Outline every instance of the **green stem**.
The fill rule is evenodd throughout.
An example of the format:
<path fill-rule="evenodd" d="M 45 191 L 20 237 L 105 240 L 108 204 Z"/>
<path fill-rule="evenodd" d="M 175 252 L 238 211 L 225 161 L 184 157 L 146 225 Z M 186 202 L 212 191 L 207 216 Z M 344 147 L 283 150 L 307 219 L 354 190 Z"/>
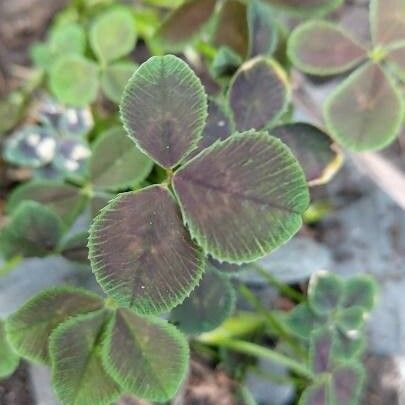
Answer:
<path fill-rule="evenodd" d="M 216 342 L 210 342 L 213 344 L 218 346 L 223 347 L 245 354 L 250 355 L 264 359 L 270 360 L 283 365 L 303 377 L 310 380 L 314 380 L 315 376 L 313 374 L 308 368 L 284 355 L 266 347 L 261 346 L 254 343 L 249 342 L 241 340 L 224 339 Z"/>
<path fill-rule="evenodd" d="M 268 273 L 265 269 L 260 266 L 256 264 L 252 264 L 252 266 L 257 273 L 261 276 L 272 286 L 276 288 L 283 294 L 289 298 L 297 302 L 301 302 L 305 300 L 305 296 L 301 293 L 292 288 L 285 283 L 282 282 L 275 277 Z"/>

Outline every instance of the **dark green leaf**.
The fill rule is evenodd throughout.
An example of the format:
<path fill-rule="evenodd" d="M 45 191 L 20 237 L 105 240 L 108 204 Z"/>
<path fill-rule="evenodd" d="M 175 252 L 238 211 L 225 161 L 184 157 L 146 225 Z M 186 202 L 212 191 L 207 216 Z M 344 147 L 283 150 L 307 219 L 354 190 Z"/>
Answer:
<path fill-rule="evenodd" d="M 240 68 L 232 80 L 228 94 L 229 102 L 237 130 L 242 131 L 244 130 L 255 129 L 259 130 L 270 126 L 275 123 L 280 116 L 284 113 L 287 107 L 289 99 L 289 92 L 286 74 L 279 65 L 273 60 L 261 57 L 257 57 L 244 63 Z"/>
<path fill-rule="evenodd" d="M 321 316 L 329 314 L 338 308 L 342 301 L 343 289 L 343 281 L 337 276 L 335 274 L 322 271 L 314 274 L 311 278 L 308 291 L 308 302 L 314 312 Z"/>
<path fill-rule="evenodd" d="M 120 387 L 104 368 L 102 361 L 102 351 L 104 339 L 104 333 L 110 314 L 104 310 L 74 317 L 61 324 L 51 335 L 49 349 L 52 362 L 52 383 L 61 405 L 108 405 L 119 397 L 122 392 Z"/>
<path fill-rule="evenodd" d="M 158 319 L 139 317 L 129 310 L 125 309 L 118 309 L 110 325 L 104 352 L 104 362 L 109 372 L 125 391 L 143 399 L 160 402 L 169 400 L 174 396 L 186 374 L 188 363 L 188 345 L 186 340 L 177 329 L 165 321 Z"/>
<path fill-rule="evenodd" d="M 130 136 L 143 151 L 163 167 L 173 167 L 180 163 L 196 146 L 200 139 L 207 114 L 207 103 L 203 88 L 200 81 L 186 63 L 174 56 L 168 55 L 161 57 L 152 57 L 147 62 L 143 63 L 130 80 L 124 94 L 121 105 L 121 113 L 125 128 Z"/>
<path fill-rule="evenodd" d="M 319 75 L 328 75 L 340 73 L 348 70 L 354 67 L 367 58 L 367 50 L 360 44 L 349 34 L 337 25 L 326 21 L 310 21 L 297 27 L 290 37 L 288 45 L 288 56 L 295 66 L 304 72 Z"/>
<path fill-rule="evenodd" d="M 97 17 L 91 28 L 89 38 L 91 47 L 99 60 L 106 64 L 110 62 L 126 55 L 135 47 L 136 39 L 135 22 L 130 12 L 122 8 L 116 8 L 108 11 Z"/>
<path fill-rule="evenodd" d="M 85 290 L 68 287 L 57 287 L 43 291 L 31 299 L 26 303 L 15 313 L 8 318 L 6 322 L 6 329 L 10 342 L 20 355 L 34 361 L 45 363 L 49 363 L 48 346 L 49 337 L 54 329 L 69 318 L 75 315 L 82 314 L 98 310 L 103 307 L 103 301 L 96 295 Z"/>
<path fill-rule="evenodd" d="M 309 339 L 311 332 L 318 326 L 324 325 L 324 320 L 313 313 L 311 309 L 308 304 L 304 303 L 296 306 L 288 315 L 286 320 L 289 328 L 294 334 L 300 337 L 305 339 Z"/>
<path fill-rule="evenodd" d="M 183 303 L 175 308 L 171 313 L 170 320 L 185 333 L 193 334 L 206 332 L 216 328 L 230 315 L 234 308 L 235 300 L 235 292 L 233 286 L 227 278 L 211 271 L 207 271 L 203 277 L 199 285 Z"/>
<path fill-rule="evenodd" d="M 359 151 L 381 149 L 393 141 L 398 134 L 401 127 L 404 111 L 404 103 L 396 86 L 384 72 L 378 64 L 370 63 L 358 69 L 353 73 L 332 93 L 325 106 L 325 119 L 331 135 L 335 140 L 350 150 Z"/>
<path fill-rule="evenodd" d="M 326 383 L 321 383 L 319 384 L 310 385 L 303 393 L 298 404 L 299 405 L 329 405 L 328 398 L 328 387 Z"/>
<path fill-rule="evenodd" d="M 347 334 L 346 334 L 339 330 L 337 330 L 335 344 L 333 348 L 333 357 L 338 360 L 345 361 L 351 358 L 355 358 L 359 356 L 363 353 L 365 346 L 365 340 L 364 336 L 363 331 L 353 331 Z"/>
<path fill-rule="evenodd" d="M 108 190 L 118 190 L 137 185 L 148 176 L 153 166 L 153 162 L 141 152 L 137 148 L 122 128 L 116 127 L 108 130 L 100 136 L 94 144 L 90 165 L 90 175 L 91 183 L 97 188 Z"/>
<path fill-rule="evenodd" d="M 107 294 L 111 296 L 122 306 L 129 307 L 141 314 L 155 314 L 167 311 L 181 303 L 197 285 L 204 269 L 204 260 L 202 252 L 194 245 L 183 226 L 175 201 L 166 188 L 156 185 L 136 192 L 122 193 L 104 208 L 91 227 L 89 245 L 92 267 L 99 283 Z"/>
<path fill-rule="evenodd" d="M 9 223 L 2 230 L 0 238 L 0 250 L 7 259 L 16 255 L 21 255 L 25 257 L 42 257 L 50 254 L 54 252 L 62 235 L 63 227 L 61 220 L 51 210 L 40 204 L 33 201 L 25 201 L 19 205 L 12 215 Z"/>
<path fill-rule="evenodd" d="M 0 380 L 9 376 L 15 371 L 19 364 L 20 359 L 17 353 L 13 349 L 10 345 L 7 337 L 5 332 L 4 323 L 1 319 L 0 322 Z"/>
<path fill-rule="evenodd" d="M 349 332 L 355 331 L 359 329 L 363 326 L 364 322 L 364 310 L 360 307 L 355 306 L 348 308 L 344 309 L 340 309 L 337 315 L 336 319 L 336 323 L 340 330 L 346 333 L 351 333 Z"/>
<path fill-rule="evenodd" d="M 84 231 L 71 237 L 64 241 L 59 249 L 61 255 L 67 259 L 71 261 L 82 263 L 88 263 L 88 249 L 87 245 L 88 237 L 88 231 Z"/>
<path fill-rule="evenodd" d="M 332 351 L 332 346 L 334 345 L 335 337 L 333 330 L 327 327 L 323 327 L 325 328 L 316 329 L 311 333 L 310 342 L 310 351 L 309 349 L 310 364 L 311 368 L 314 373 L 319 374 L 330 371 L 332 367 L 331 361 Z"/>
<path fill-rule="evenodd" d="M 57 126 L 62 135 L 67 136 L 72 136 L 83 137 L 89 133 L 92 128 L 94 123 L 92 114 L 89 108 L 65 108 L 58 121 Z"/>
<path fill-rule="evenodd" d="M 310 186 L 324 184 L 329 181 L 341 166 L 343 159 L 342 154 L 333 143 L 331 138 L 325 132 L 310 124 L 304 123 L 295 123 L 291 124 L 287 124 L 271 129 L 271 134 L 281 139 L 291 150 L 303 168 Z"/>
<path fill-rule="evenodd" d="M 365 376 L 364 370 L 360 365 L 354 364 L 349 364 L 347 365 L 341 366 L 333 371 L 331 381 L 331 403 L 334 405 L 353 405 L 357 404 L 360 396 Z"/>
<path fill-rule="evenodd" d="M 231 49 L 225 46 L 221 46 L 218 50 L 212 62 L 211 66 L 210 71 L 213 77 L 218 79 L 225 76 L 229 76 L 233 75 L 238 68 L 242 62 L 242 58 L 236 53 Z"/>
<path fill-rule="evenodd" d="M 57 60 L 51 67 L 49 83 L 51 91 L 62 103 L 69 105 L 81 107 L 88 105 L 96 99 L 99 85 L 98 76 L 98 68 L 95 63 L 79 55 L 68 55 Z"/>
<path fill-rule="evenodd" d="M 84 175 L 91 152 L 90 148 L 87 142 L 79 138 L 73 136 L 61 138 L 57 144 L 55 158 L 52 165 L 68 178 L 75 175 Z"/>
<path fill-rule="evenodd" d="M 178 198 L 183 216 L 192 236 L 205 252 L 222 261 L 237 263 L 252 261 L 270 252 L 291 238 L 298 230 L 303 222 L 301 216 L 307 207 L 309 198 L 305 178 L 302 170 L 291 153 L 280 141 L 264 132 L 250 132 L 235 134 L 223 141 L 216 143 L 202 152 L 175 173 L 173 180 L 173 187 Z"/>
<path fill-rule="evenodd" d="M 347 307 L 357 306 L 368 312 L 374 307 L 377 294 L 377 288 L 376 281 L 370 276 L 364 274 L 354 276 L 345 282 L 342 306 Z"/>

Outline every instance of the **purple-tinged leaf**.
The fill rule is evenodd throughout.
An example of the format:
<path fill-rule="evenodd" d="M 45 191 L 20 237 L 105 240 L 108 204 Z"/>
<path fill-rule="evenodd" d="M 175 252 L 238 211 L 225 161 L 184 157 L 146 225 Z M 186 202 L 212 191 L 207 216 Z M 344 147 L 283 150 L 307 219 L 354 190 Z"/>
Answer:
<path fill-rule="evenodd" d="M 405 40 L 405 4 L 403 0 L 370 0 L 370 19 L 372 39 L 375 45 L 382 44 L 391 44 Z"/>
<path fill-rule="evenodd" d="M 170 399 L 174 396 L 185 376 L 187 370 L 189 351 L 187 341 L 177 329 L 163 320 L 155 318 L 146 318 L 138 316 L 128 309 L 118 309 L 109 325 L 103 357 L 104 363 L 109 372 L 125 391 L 138 397 L 146 400 L 162 402 Z"/>
<path fill-rule="evenodd" d="M 33 126 L 31 127 L 26 127 L 10 136 L 6 141 L 3 153 L 4 159 L 9 162 L 17 165 L 35 168 L 40 167 L 52 161 L 54 157 L 56 148 L 56 141 L 53 133 L 49 129 Z"/>
<path fill-rule="evenodd" d="M 335 9 L 340 6 L 343 2 L 343 0 L 265 0 L 270 4 L 274 5 L 287 12 L 296 15 L 310 15 L 310 16 L 322 14 L 329 12 Z"/>
<path fill-rule="evenodd" d="M 317 327 L 324 325 L 324 319 L 320 318 L 313 312 L 307 303 L 303 303 L 296 306 L 288 315 L 286 321 L 289 328 L 294 334 L 304 339 L 309 339 L 311 332 Z"/>
<path fill-rule="evenodd" d="M 249 34 L 247 20 L 247 6 L 238 0 L 226 0 L 222 7 L 217 18 L 216 27 L 214 35 L 214 44 L 219 47 L 223 46 L 231 49 L 243 58 L 247 55 L 249 40 Z"/>
<path fill-rule="evenodd" d="M 310 339 L 310 348 L 309 352 L 310 362 L 311 369 L 314 373 L 319 374 L 330 371 L 332 367 L 331 361 L 332 351 L 332 346 L 334 345 L 335 337 L 334 331 L 327 327 L 319 329 L 315 329 L 312 333 Z"/>
<path fill-rule="evenodd" d="M 268 6 L 257 0 L 252 0 L 249 4 L 247 13 L 249 33 L 249 56 L 254 57 L 260 55 L 271 55 L 274 51 L 277 45 L 278 35 L 274 19 L 274 16 L 271 10 Z"/>
<path fill-rule="evenodd" d="M 338 148 L 333 143 L 332 139 L 322 130 L 310 124 L 304 123 L 294 123 L 279 126 L 271 129 L 271 134 L 279 138 L 291 149 L 294 155 L 302 166 L 307 178 L 309 185 L 318 185 L 327 183 L 341 167 L 343 160 L 342 154 Z"/>
<path fill-rule="evenodd" d="M 111 314 L 105 309 L 87 314 L 73 317 L 61 324 L 51 335 L 49 349 L 52 362 L 52 383 L 61 405 L 109 405 L 123 393 L 119 384 L 115 382 L 104 367 L 102 360 L 102 352 L 104 344 L 104 333 Z"/>
<path fill-rule="evenodd" d="M 377 287 L 376 282 L 374 278 L 368 275 L 364 274 L 360 274 L 352 277 L 345 282 L 344 289 L 343 297 L 342 306 L 347 308 L 355 306 L 362 308 L 365 313 L 371 311 L 375 304 L 377 293 Z"/>
<path fill-rule="evenodd" d="M 60 254 L 68 260 L 75 262 L 82 263 L 89 263 L 88 258 L 88 249 L 87 245 L 88 237 L 88 231 L 84 231 L 80 233 L 73 236 L 69 238 L 63 242 L 60 248 Z"/>
<path fill-rule="evenodd" d="M 387 57 L 387 61 L 392 65 L 394 72 L 402 81 L 405 81 L 405 43 L 403 46 L 390 50 Z"/>
<path fill-rule="evenodd" d="M 235 75 L 231 82 L 228 95 L 229 103 L 237 130 L 242 131 L 251 129 L 255 129 L 259 130 L 271 126 L 285 112 L 290 97 L 287 78 L 282 68 L 273 60 L 262 57 L 258 57 L 244 63 Z"/>
<path fill-rule="evenodd" d="M 325 105 L 325 120 L 331 136 L 339 143 L 349 149 L 354 151 L 375 150 L 383 148 L 393 141 L 400 131 L 404 112 L 404 103 L 396 86 L 384 72 L 378 64 L 368 63 L 351 74 L 330 96 Z"/>
<path fill-rule="evenodd" d="M 104 192 L 98 192 L 96 191 L 92 196 L 90 202 L 90 206 L 91 218 L 94 218 L 100 213 L 101 209 L 105 207 L 115 196 L 115 195 L 110 193 Z"/>
<path fill-rule="evenodd" d="M 57 214 L 66 224 L 71 225 L 83 208 L 86 199 L 78 187 L 73 186 L 59 182 L 43 180 L 33 180 L 22 185 L 13 190 L 8 199 L 7 204 L 7 212 L 12 214 L 23 201 L 33 201 L 43 205 L 49 208 Z"/>
<path fill-rule="evenodd" d="M 92 128 L 94 124 L 93 118 L 91 112 L 89 108 L 66 108 L 60 116 L 58 124 L 58 128 L 62 135 L 69 136 L 73 136 L 82 137 L 86 135 Z"/>
<path fill-rule="evenodd" d="M 85 169 L 91 154 L 90 148 L 86 142 L 78 138 L 72 137 L 67 137 L 60 140 L 57 145 L 55 158 L 53 163 L 55 167 L 67 175 L 76 174 L 82 174 Z"/>
<path fill-rule="evenodd" d="M 216 0 L 190 0 L 185 2 L 173 11 L 164 21 L 156 34 L 160 40 L 166 44 L 173 45 L 181 45 L 190 41 L 194 35 L 200 31 L 210 18 L 215 8 Z"/>
<path fill-rule="evenodd" d="M 205 93 L 200 81 L 186 63 L 171 54 L 163 57 L 153 57 L 141 65 L 130 80 L 125 90 L 121 105 L 121 114 L 125 129 L 140 149 L 163 167 L 173 167 L 179 164 L 196 146 L 199 142 L 207 114 L 207 105 Z"/>
<path fill-rule="evenodd" d="M 94 144 L 92 154 L 90 161 L 90 181 L 95 188 L 106 190 L 120 190 L 137 185 L 147 177 L 153 166 L 153 162 L 138 149 L 127 135 L 123 129 L 119 127 L 111 128 L 101 135 Z"/>
<path fill-rule="evenodd" d="M 326 383 L 322 383 L 320 384 L 312 385 L 307 388 L 303 393 L 298 404 L 299 405 L 329 405 L 328 396 L 328 387 Z"/>
<path fill-rule="evenodd" d="M 288 54 L 290 59 L 297 68 L 307 73 L 319 75 L 328 75 L 340 73 L 348 70 L 354 67 L 367 58 L 367 50 L 350 35 L 337 25 L 324 21 L 310 21 L 301 25 L 295 29 L 290 37 L 288 45 Z"/>
<path fill-rule="evenodd" d="M 349 365 L 340 366 L 332 372 L 330 393 L 331 395 L 331 403 L 334 405 L 353 405 L 357 404 L 360 397 L 365 376 L 364 370 L 360 365 L 354 364 L 347 364 Z"/>
<path fill-rule="evenodd" d="M 82 314 L 98 310 L 103 307 L 103 302 L 101 298 L 96 295 L 85 290 L 68 287 L 57 287 L 43 291 L 34 297 L 25 304 L 16 312 L 9 317 L 6 322 L 6 330 L 11 344 L 20 355 L 36 362 L 49 363 L 48 344 L 49 337 L 54 329 L 69 318 L 75 315 Z"/>
<path fill-rule="evenodd" d="M 277 139 L 270 136 L 265 132 L 252 131 L 234 135 L 223 141 L 219 141 L 203 151 L 176 172 L 173 178 L 173 187 L 180 204 L 184 221 L 187 225 L 192 236 L 206 253 L 217 259 L 233 263 L 249 262 L 263 256 L 283 244 L 297 232 L 302 223 L 302 214 L 308 206 L 309 198 L 305 178 L 301 168 L 287 147 Z"/>
<path fill-rule="evenodd" d="M 235 302 L 235 291 L 229 279 L 217 272 L 211 271 L 206 271 L 199 285 L 183 303 L 175 308 L 171 313 L 170 320 L 173 323 L 182 331 L 189 334 L 197 334 L 210 331 L 217 327 L 230 315 L 234 308 Z"/>
<path fill-rule="evenodd" d="M 167 311 L 181 303 L 197 285 L 204 269 L 204 259 L 201 251 L 194 245 L 182 223 L 179 211 L 173 198 L 165 187 L 155 185 L 139 191 L 120 194 L 107 207 L 103 209 L 91 227 L 89 240 L 90 258 L 93 270 L 104 291 L 117 301 L 121 306 L 128 307 L 141 314 L 155 314 Z"/>
<path fill-rule="evenodd" d="M 323 271 L 316 273 L 311 277 L 308 289 L 308 302 L 314 312 L 321 316 L 329 314 L 339 307 L 341 303 L 343 294 L 343 282 L 339 277 L 332 273 Z"/>

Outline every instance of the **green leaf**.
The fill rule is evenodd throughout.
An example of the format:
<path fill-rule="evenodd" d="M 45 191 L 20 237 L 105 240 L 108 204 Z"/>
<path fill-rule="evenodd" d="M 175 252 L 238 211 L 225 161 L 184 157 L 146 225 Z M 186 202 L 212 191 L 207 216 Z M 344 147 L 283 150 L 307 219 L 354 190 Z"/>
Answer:
<path fill-rule="evenodd" d="M 343 291 L 343 282 L 339 277 L 332 273 L 322 271 L 314 274 L 311 278 L 308 290 L 308 302 L 314 312 L 321 316 L 327 315 L 337 309 L 340 305 L 342 301 Z"/>
<path fill-rule="evenodd" d="M 63 242 L 59 248 L 60 254 L 68 260 L 75 262 L 84 263 L 88 263 L 88 249 L 87 245 L 88 237 L 88 231 L 84 231 L 74 235 Z"/>
<path fill-rule="evenodd" d="M 171 54 L 163 57 L 153 57 L 141 65 L 130 80 L 126 88 L 121 104 L 121 114 L 124 126 L 130 136 L 136 143 L 139 148 L 163 167 L 173 167 L 177 165 L 195 148 L 201 137 L 207 114 L 207 107 L 206 96 L 200 81 L 186 63 Z"/>
<path fill-rule="evenodd" d="M 172 399 L 186 375 L 189 353 L 187 341 L 184 337 L 175 327 L 160 319 L 139 317 L 129 310 L 125 309 L 117 310 L 109 328 L 103 357 L 104 363 L 109 372 L 125 391 L 138 397 L 146 400 L 163 402 Z"/>
<path fill-rule="evenodd" d="M 62 235 L 63 227 L 61 220 L 51 210 L 40 204 L 33 201 L 25 201 L 19 205 L 12 215 L 10 221 L 2 230 L 0 238 L 0 250 L 7 259 L 16 255 L 20 255 L 26 257 L 41 257 L 46 256 L 54 252 Z"/>
<path fill-rule="evenodd" d="M 49 84 L 52 92 L 58 99 L 61 102 L 69 105 L 81 107 L 88 105 L 96 99 L 99 85 L 98 74 L 98 68 L 95 63 L 79 55 L 68 55 L 58 59 L 52 66 L 50 72 Z"/>
<path fill-rule="evenodd" d="M 249 51 L 248 53 L 250 57 L 254 57 L 258 55 L 270 55 L 274 52 L 277 45 L 278 35 L 272 11 L 267 5 L 257 0 L 254 0 L 249 3 L 247 13 L 249 33 Z"/>
<path fill-rule="evenodd" d="M 387 57 L 387 61 L 393 68 L 393 72 L 403 81 L 405 81 L 405 43 L 404 45 L 395 49 L 392 49 L 389 53 Z"/>
<path fill-rule="evenodd" d="M 310 339 L 310 343 L 309 356 L 311 369 L 315 374 L 319 374 L 330 371 L 332 367 L 331 360 L 332 352 L 332 348 L 334 344 L 335 340 L 335 335 L 332 330 L 328 327 L 322 327 L 319 329 L 315 329 L 311 334 Z"/>
<path fill-rule="evenodd" d="M 249 41 L 249 32 L 247 20 L 247 6 L 238 0 L 225 0 L 217 18 L 215 31 L 213 41 L 216 46 L 219 47 L 223 46 L 231 49 L 243 58 L 247 56 Z"/>
<path fill-rule="evenodd" d="M 118 190 L 135 186 L 145 179 L 150 172 L 153 166 L 153 162 L 141 152 L 137 148 L 122 128 L 116 127 L 108 130 L 101 135 L 94 144 L 93 150 L 90 163 L 90 179 L 93 186 L 100 189 L 109 190 Z"/>
<path fill-rule="evenodd" d="M 45 206 L 50 209 L 62 219 L 66 224 L 70 225 L 77 217 L 84 207 L 86 197 L 81 193 L 79 188 L 66 184 L 54 181 L 44 180 L 32 180 L 14 189 L 7 201 L 7 212 L 11 214 L 16 211 L 21 203 L 28 200 L 33 201 Z"/>
<path fill-rule="evenodd" d="M 324 320 L 317 316 L 311 309 L 307 303 L 303 303 L 296 306 L 288 315 L 286 321 L 287 325 L 293 334 L 304 339 L 309 339 L 311 332 L 318 326 L 324 324 Z"/>
<path fill-rule="evenodd" d="M 351 150 L 356 151 L 375 150 L 383 148 L 393 141 L 401 128 L 404 111 L 404 103 L 395 85 L 392 81 L 377 64 L 369 63 L 350 75 L 330 96 L 326 103 L 324 112 L 326 123 L 332 137 L 339 143 Z"/>
<path fill-rule="evenodd" d="M 275 136 L 285 143 L 291 150 L 303 168 L 310 186 L 326 184 L 341 167 L 343 160 L 342 154 L 335 146 L 331 138 L 322 130 L 310 124 L 304 123 L 293 123 L 279 126 L 271 129 L 271 134 Z"/>
<path fill-rule="evenodd" d="M 122 390 L 105 369 L 102 360 L 102 353 L 104 342 L 104 331 L 110 315 L 107 311 L 102 310 L 84 315 L 74 317 L 61 324 L 51 335 L 49 349 L 52 362 L 52 385 L 62 405 L 108 405 L 121 395 Z"/>
<path fill-rule="evenodd" d="M 253 261 L 282 245 L 296 233 L 302 224 L 302 215 L 309 203 L 308 191 L 302 170 L 291 153 L 280 141 L 264 132 L 251 131 L 234 135 L 223 141 L 217 142 L 196 156 L 174 174 L 172 186 L 179 201 L 184 221 L 187 225 L 192 236 L 205 252 L 217 259 L 231 263 L 239 263 Z"/>
<path fill-rule="evenodd" d="M 339 310 L 336 316 L 336 324 L 340 330 L 346 333 L 350 333 L 351 331 L 355 331 L 359 329 L 363 326 L 364 322 L 364 310 L 360 307 L 355 306 L 348 308 Z"/>
<path fill-rule="evenodd" d="M 207 271 L 204 275 L 199 285 L 183 303 L 175 308 L 171 313 L 170 320 L 173 323 L 184 332 L 190 334 L 195 334 L 209 331 L 217 327 L 231 314 L 234 309 L 235 303 L 235 291 L 230 281 L 225 277 L 211 271 Z"/>
<path fill-rule="evenodd" d="M 333 358 L 339 361 L 347 361 L 347 359 L 356 358 L 360 356 L 363 352 L 365 347 L 365 340 L 363 331 L 359 330 L 346 334 L 339 330 L 337 330 L 335 343 L 333 349 Z"/>
<path fill-rule="evenodd" d="M 225 46 L 221 46 L 218 50 L 211 64 L 210 71 L 213 77 L 219 79 L 225 76 L 229 76 L 233 75 L 238 68 L 242 62 L 242 58 L 230 48 Z"/>
<path fill-rule="evenodd" d="M 85 33 L 83 29 L 80 25 L 73 23 L 58 25 L 51 31 L 51 34 L 49 40 L 49 48 L 51 53 L 54 57 L 58 57 L 69 54 L 84 54 L 86 46 L 86 37 Z"/>
<path fill-rule="evenodd" d="M 49 46 L 47 43 L 34 43 L 30 49 L 30 55 L 33 62 L 36 66 L 42 69 L 46 70 L 50 68 L 54 59 Z"/>
<path fill-rule="evenodd" d="M 330 397 L 332 405 L 353 405 L 358 404 L 365 376 L 364 368 L 359 365 L 354 363 L 341 366 L 334 370 L 331 378 Z"/>
<path fill-rule="evenodd" d="M 98 310 L 103 307 L 103 301 L 96 295 L 85 290 L 69 287 L 56 287 L 44 291 L 35 296 L 26 303 L 16 312 L 9 317 L 6 322 L 6 329 L 10 342 L 17 352 L 22 356 L 36 362 L 49 363 L 48 345 L 49 337 L 54 329 L 69 318 L 75 315 L 82 314 Z"/>
<path fill-rule="evenodd" d="M 188 42 L 201 30 L 210 18 L 215 8 L 216 0 L 190 0 L 185 2 L 171 13 L 168 16 L 163 22 L 156 34 L 156 37 L 165 44 L 178 46 L 183 45 Z"/>
<path fill-rule="evenodd" d="M 343 2 L 343 0 L 265 0 L 269 3 L 277 7 L 286 12 L 296 15 L 305 15 L 312 16 L 322 14 L 324 14 L 333 10 L 340 6 Z"/>
<path fill-rule="evenodd" d="M 101 76 L 101 87 L 103 91 L 107 98 L 116 103 L 119 103 L 121 99 L 126 85 L 128 81 L 137 68 L 137 65 L 131 62 L 118 62 L 113 64 L 106 67 Z"/>
<path fill-rule="evenodd" d="M 284 71 L 274 60 L 262 57 L 258 57 L 244 63 L 233 78 L 230 85 L 228 96 L 229 103 L 237 130 L 242 131 L 244 130 L 255 129 L 259 130 L 270 126 L 275 123 L 286 110 L 290 96 L 287 79 Z"/>
<path fill-rule="evenodd" d="M 13 374 L 19 364 L 20 358 L 14 351 L 9 342 L 5 332 L 4 323 L 1 319 L 0 322 L 0 379 L 6 378 Z"/>
<path fill-rule="evenodd" d="M 37 126 L 27 126 L 10 136 L 6 141 L 3 153 L 4 159 L 9 162 L 20 166 L 24 166 L 32 168 L 37 168 L 51 162 L 54 157 L 56 148 L 56 142 L 54 134 L 51 130 Z"/>
<path fill-rule="evenodd" d="M 136 40 L 135 22 L 130 12 L 122 8 L 116 8 L 106 12 L 96 18 L 91 28 L 89 38 L 91 47 L 99 60 L 106 64 L 130 53 L 135 46 Z"/>
<path fill-rule="evenodd" d="M 288 56 L 295 66 L 304 72 L 317 75 L 330 75 L 344 72 L 354 67 L 367 58 L 367 49 L 356 41 L 353 37 L 337 25 L 326 21 L 310 21 L 301 25 L 294 30 L 289 39 L 288 46 Z"/>
<path fill-rule="evenodd" d="M 205 263 L 202 252 L 194 245 L 183 226 L 175 201 L 166 188 L 156 185 L 134 192 L 122 193 L 103 209 L 91 227 L 89 240 L 90 258 L 93 270 L 99 283 L 106 293 L 116 300 L 120 306 L 129 307 L 141 314 L 158 314 L 169 310 L 182 302 L 196 286 L 201 278 Z"/>
<path fill-rule="evenodd" d="M 329 405 L 328 396 L 329 391 L 328 386 L 326 382 L 322 382 L 320 383 L 314 384 L 305 389 L 299 401 L 298 405 Z"/>
<path fill-rule="evenodd" d="M 391 44 L 397 42 L 404 41 L 405 37 L 405 5 L 403 0 L 370 0 L 370 21 L 372 38 L 375 45 L 380 44 Z"/>
<path fill-rule="evenodd" d="M 351 307 L 355 306 L 360 307 L 367 312 L 371 311 L 375 304 L 377 293 L 377 287 L 376 282 L 373 277 L 365 274 L 361 274 L 352 277 L 345 282 L 344 289 L 342 304 L 343 307 Z"/>

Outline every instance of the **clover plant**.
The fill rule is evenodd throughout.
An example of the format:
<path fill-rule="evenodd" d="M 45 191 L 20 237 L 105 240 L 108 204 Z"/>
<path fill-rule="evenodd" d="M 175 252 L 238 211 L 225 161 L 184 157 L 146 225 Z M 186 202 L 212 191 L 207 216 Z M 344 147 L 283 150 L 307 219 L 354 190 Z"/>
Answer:
<path fill-rule="evenodd" d="M 329 22 L 313 20 L 305 23 L 296 28 L 289 38 L 288 53 L 295 66 L 304 72 L 316 75 L 332 75 L 354 70 L 332 93 L 325 104 L 324 115 L 326 123 L 331 135 L 337 142 L 354 151 L 381 149 L 393 141 L 399 133 L 403 123 L 404 109 L 403 95 L 400 82 L 404 80 L 405 28 L 404 20 L 405 6 L 402 0 L 370 0 L 370 11 L 371 44 L 361 43 L 348 32 L 337 25 Z"/>

